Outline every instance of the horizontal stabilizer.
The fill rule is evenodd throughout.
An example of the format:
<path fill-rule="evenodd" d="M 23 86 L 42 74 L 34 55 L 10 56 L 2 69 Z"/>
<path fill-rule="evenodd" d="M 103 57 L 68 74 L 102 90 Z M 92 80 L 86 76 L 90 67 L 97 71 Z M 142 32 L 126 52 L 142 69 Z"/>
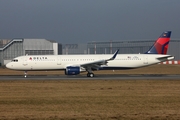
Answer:
<path fill-rule="evenodd" d="M 167 61 L 172 60 L 176 57 L 169 55 L 168 56 L 156 58 L 160 61 Z"/>

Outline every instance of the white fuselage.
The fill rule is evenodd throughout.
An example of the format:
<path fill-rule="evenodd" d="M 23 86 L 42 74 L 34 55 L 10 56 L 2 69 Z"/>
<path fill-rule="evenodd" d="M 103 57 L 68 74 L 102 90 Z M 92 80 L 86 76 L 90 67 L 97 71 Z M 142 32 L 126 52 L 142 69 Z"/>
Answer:
<path fill-rule="evenodd" d="M 27 71 L 32 70 L 62 70 L 66 69 L 67 66 L 77 66 L 81 67 L 81 64 L 89 63 L 92 62 L 111 58 L 112 54 L 105 54 L 101 55 L 98 54 L 94 55 L 39 55 L 35 56 L 35 55 L 22 56 L 15 58 L 9 63 L 5 66 L 10 69 Z M 107 62 L 109 63 L 99 66 L 103 69 L 123 69 L 136 68 L 150 65 L 154 64 L 168 60 L 175 58 L 169 55 L 153 54 L 118 54 L 114 60 L 110 61 Z M 168 59 L 157 59 L 159 58 L 163 58 L 165 57 L 170 58 Z"/>

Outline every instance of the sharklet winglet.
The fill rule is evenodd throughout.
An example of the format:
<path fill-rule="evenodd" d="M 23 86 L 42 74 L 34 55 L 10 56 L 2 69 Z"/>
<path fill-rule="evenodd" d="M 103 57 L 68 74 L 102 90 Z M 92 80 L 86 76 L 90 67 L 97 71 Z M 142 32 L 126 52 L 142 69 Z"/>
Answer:
<path fill-rule="evenodd" d="M 117 50 L 116 51 L 110 59 L 106 60 L 107 61 L 114 60 L 116 57 L 119 51 L 119 49 Z"/>

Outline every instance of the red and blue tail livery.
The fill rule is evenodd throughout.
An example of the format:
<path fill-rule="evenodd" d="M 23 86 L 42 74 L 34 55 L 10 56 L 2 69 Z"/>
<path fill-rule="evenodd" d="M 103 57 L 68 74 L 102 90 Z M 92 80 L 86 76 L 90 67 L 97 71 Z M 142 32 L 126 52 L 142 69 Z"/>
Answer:
<path fill-rule="evenodd" d="M 170 41 L 171 31 L 167 31 L 163 32 L 159 38 L 158 38 L 154 44 L 146 53 L 147 54 L 166 54 L 168 49 L 169 41 Z"/>

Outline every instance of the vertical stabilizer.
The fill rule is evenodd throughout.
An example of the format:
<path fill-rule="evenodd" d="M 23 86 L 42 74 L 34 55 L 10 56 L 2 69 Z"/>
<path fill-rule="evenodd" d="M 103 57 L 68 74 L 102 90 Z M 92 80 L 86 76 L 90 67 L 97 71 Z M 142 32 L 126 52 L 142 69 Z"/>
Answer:
<path fill-rule="evenodd" d="M 166 54 L 168 49 L 169 41 L 170 41 L 171 31 L 166 31 L 164 32 L 163 32 L 159 38 L 158 38 L 154 44 L 145 54 Z"/>

